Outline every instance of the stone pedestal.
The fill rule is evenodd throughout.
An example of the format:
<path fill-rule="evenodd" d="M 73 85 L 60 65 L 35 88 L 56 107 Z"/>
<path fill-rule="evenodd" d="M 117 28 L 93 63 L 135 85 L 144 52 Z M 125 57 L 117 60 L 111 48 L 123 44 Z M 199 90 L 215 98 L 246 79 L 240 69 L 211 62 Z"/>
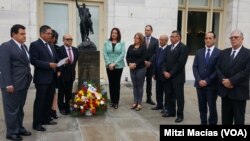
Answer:
<path fill-rule="evenodd" d="M 90 82 L 98 86 L 100 85 L 100 51 L 87 51 L 79 50 L 78 68 L 78 89 L 80 89 L 84 81 Z"/>

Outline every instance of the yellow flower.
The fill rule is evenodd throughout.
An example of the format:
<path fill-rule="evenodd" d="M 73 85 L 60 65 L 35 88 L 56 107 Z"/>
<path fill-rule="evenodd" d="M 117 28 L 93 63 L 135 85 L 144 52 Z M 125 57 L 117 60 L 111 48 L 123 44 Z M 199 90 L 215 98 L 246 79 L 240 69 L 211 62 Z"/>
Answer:
<path fill-rule="evenodd" d="M 81 91 L 80 89 L 79 94 L 83 95 L 84 93 L 82 89 Z"/>

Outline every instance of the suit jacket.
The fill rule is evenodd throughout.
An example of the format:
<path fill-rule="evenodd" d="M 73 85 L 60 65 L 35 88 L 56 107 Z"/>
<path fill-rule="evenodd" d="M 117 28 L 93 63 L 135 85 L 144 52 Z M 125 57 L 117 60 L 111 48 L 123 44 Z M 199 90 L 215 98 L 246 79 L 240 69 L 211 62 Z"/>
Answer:
<path fill-rule="evenodd" d="M 124 42 L 120 42 L 115 45 L 114 51 L 113 52 L 112 42 L 108 40 L 106 42 L 105 40 L 103 51 L 104 58 L 106 66 L 109 64 L 113 63 L 117 64 L 115 66 L 115 68 L 121 68 L 125 67 L 124 56 L 125 58 L 125 44 Z"/>
<path fill-rule="evenodd" d="M 63 81 L 72 81 L 72 83 L 75 79 L 76 71 L 75 71 L 77 60 L 78 62 L 79 52 L 78 54 L 78 49 L 74 47 L 72 47 L 72 51 L 74 58 L 72 65 L 70 62 L 67 64 L 63 65 L 60 67 L 59 68 L 60 73 L 61 71 L 61 76 L 60 76 Z M 58 57 L 60 60 L 64 58 L 68 57 L 68 55 L 64 46 L 61 46 L 58 51 L 57 54 L 58 52 Z"/>
<path fill-rule="evenodd" d="M 35 69 L 34 70 L 34 77 L 33 82 L 36 84 L 49 84 L 53 82 L 55 80 L 56 76 L 56 72 L 54 69 L 50 68 L 49 63 L 53 62 L 56 63 L 58 59 L 57 56 L 56 52 L 53 46 L 50 45 L 50 48 L 52 52 L 53 56 L 51 56 L 51 54 L 49 50 L 45 45 L 41 39 L 38 39 L 30 44 L 30 56 L 31 64 L 34 65 Z"/>
<path fill-rule="evenodd" d="M 144 44 L 147 49 L 147 56 L 146 60 L 148 61 L 152 61 L 153 58 L 152 58 L 154 54 L 155 54 L 157 49 L 159 46 L 158 38 L 157 40 L 155 37 L 151 36 L 150 42 L 148 48 L 146 45 L 146 37 L 144 37 Z"/>
<path fill-rule="evenodd" d="M 200 80 L 204 80 L 209 84 L 207 85 L 213 88 L 216 88 L 218 85 L 218 81 L 216 73 L 216 65 L 220 54 L 220 50 L 219 49 L 215 47 L 213 50 L 212 54 L 210 56 L 208 63 L 206 64 L 205 56 L 206 48 L 199 49 L 196 53 L 193 64 L 193 72 L 195 79 L 194 87 L 200 88 L 199 83 Z"/>
<path fill-rule="evenodd" d="M 156 79 L 158 79 L 162 81 L 165 80 L 163 73 L 164 69 L 163 62 L 164 64 L 164 56 L 166 52 L 167 48 L 167 46 L 163 51 L 162 48 L 158 47 L 156 53 L 153 58 L 153 74 L 154 74 Z"/>
<path fill-rule="evenodd" d="M 176 47 L 175 47 L 173 51 L 171 51 L 171 45 L 170 45 L 165 49 L 167 49 L 165 54 L 164 65 L 164 70 L 170 73 L 171 76 L 169 80 L 173 82 L 174 83 L 185 83 L 185 65 L 187 61 L 188 56 L 188 52 L 189 50 L 187 46 L 186 46 L 181 42 L 180 41 Z"/>
<path fill-rule="evenodd" d="M 32 78 L 30 66 L 30 63 L 27 56 L 24 55 L 22 51 L 18 46 L 13 40 L 3 43 L 0 47 L 0 84 L 1 88 L 5 88 L 8 86 L 13 85 L 15 91 L 29 88 Z M 27 52 L 28 52 L 27 48 L 25 45 L 26 51 Z"/>
<path fill-rule="evenodd" d="M 216 68 L 219 80 L 220 85 L 220 90 L 219 95 L 222 97 L 227 97 L 234 100 L 244 100 L 249 99 L 249 85 L 250 65 L 250 52 L 248 48 L 242 47 L 235 58 L 234 59 L 232 63 L 230 65 L 230 57 L 232 49 L 233 48 L 228 48 L 222 51 L 221 55 L 218 61 L 218 64 Z M 221 82 L 223 78 L 228 78 L 231 82 L 234 87 L 235 88 L 230 89 L 223 86 Z"/>

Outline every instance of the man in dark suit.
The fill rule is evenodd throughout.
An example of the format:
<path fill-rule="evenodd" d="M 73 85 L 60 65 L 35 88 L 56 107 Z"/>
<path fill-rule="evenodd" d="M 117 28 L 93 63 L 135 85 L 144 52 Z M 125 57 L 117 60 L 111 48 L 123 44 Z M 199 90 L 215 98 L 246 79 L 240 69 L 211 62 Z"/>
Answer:
<path fill-rule="evenodd" d="M 73 83 L 75 79 L 76 71 L 75 72 L 76 65 L 78 58 L 78 52 L 77 48 L 73 47 L 72 44 L 73 39 L 71 35 L 67 34 L 63 36 L 63 41 L 64 45 L 59 48 L 58 53 L 58 58 L 61 59 L 68 57 L 68 59 L 69 59 L 67 64 L 63 65 L 59 68 L 59 74 L 60 84 L 58 98 L 58 104 L 60 112 L 60 113 L 64 115 L 69 114 L 70 110 L 70 103 L 69 103 L 72 96 L 72 93 Z"/>
<path fill-rule="evenodd" d="M 155 37 L 151 36 L 153 29 L 151 25 L 146 25 L 145 28 L 145 35 L 144 40 L 145 45 L 147 48 L 147 57 L 145 61 L 145 65 L 147 69 L 146 74 L 146 88 L 147 98 L 146 103 L 153 105 L 155 105 L 155 103 L 152 99 L 151 97 L 152 95 L 152 84 L 153 68 L 151 64 L 152 60 L 153 57 L 156 52 L 156 50 L 159 46 L 158 40 Z"/>
<path fill-rule="evenodd" d="M 219 94 L 222 99 L 222 125 L 232 125 L 233 123 L 237 125 L 243 125 L 245 122 L 245 118 L 246 102 L 249 98 L 249 86 L 250 64 L 250 53 L 249 49 L 245 48 L 243 44 L 244 37 L 242 31 L 236 30 L 231 33 L 230 40 L 232 47 L 223 50 L 219 58 L 217 68 L 216 68 L 220 85 L 219 90 Z"/>
<path fill-rule="evenodd" d="M 198 100 L 199 109 L 201 122 L 201 125 L 216 125 L 218 120 L 216 105 L 217 95 L 218 90 L 217 92 L 218 81 L 215 67 L 217 63 L 220 54 L 220 50 L 214 46 L 216 40 L 216 36 L 213 32 L 210 32 L 206 33 L 204 41 L 205 41 L 205 48 L 199 49 L 196 53 L 195 58 L 193 64 L 193 72 L 195 79 L 194 87 L 195 86 L 196 87 Z M 209 118 L 207 118 L 207 111 L 208 113 L 207 107 L 209 107 Z"/>
<path fill-rule="evenodd" d="M 56 124 L 56 122 L 52 121 L 50 113 L 52 105 L 54 93 L 55 93 L 56 75 L 56 69 L 57 65 L 55 62 L 57 61 L 57 57 L 56 52 L 54 48 L 48 44 L 48 41 L 51 40 L 52 31 L 50 27 L 46 25 L 44 25 L 40 27 L 40 38 L 30 44 L 30 52 L 31 64 L 35 66 L 34 73 L 34 78 L 33 82 L 35 83 L 36 91 L 36 96 L 34 104 L 33 115 L 33 129 L 39 131 L 45 131 L 46 129 L 42 126 L 43 124 L 52 125 Z"/>
<path fill-rule="evenodd" d="M 184 117 L 183 113 L 184 109 L 184 93 L 185 73 L 185 66 L 188 56 L 188 47 L 185 46 L 181 41 L 181 34 L 180 32 L 175 30 L 176 31 L 173 31 L 170 37 L 171 43 L 172 43 L 171 47 L 167 47 L 167 48 L 164 61 L 164 77 L 166 78 L 166 82 L 165 87 L 167 90 L 167 95 L 166 93 L 167 99 L 167 112 L 162 115 L 164 117 L 175 117 L 176 113 L 176 100 L 177 102 L 177 117 L 175 121 L 176 122 L 182 122 Z"/>
<path fill-rule="evenodd" d="M 27 131 L 23 126 L 24 113 L 23 108 L 25 104 L 28 89 L 30 85 L 32 78 L 29 59 L 29 54 L 26 45 L 23 43 L 26 41 L 26 37 L 25 26 L 17 24 L 12 26 L 11 31 L 11 40 L 2 44 L 0 47 L 0 83 L 2 94 L 4 111 L 6 127 L 7 129 L 6 134 L 6 138 L 8 139 L 17 141 L 22 140 L 22 136 L 30 136 L 31 132 Z"/>
<path fill-rule="evenodd" d="M 165 51 L 167 50 L 168 36 L 166 35 L 161 35 L 159 39 L 159 42 L 160 46 L 161 47 L 157 48 L 156 54 L 154 55 L 153 62 L 153 77 L 156 81 L 156 97 L 157 105 L 154 107 L 150 109 L 154 110 L 158 110 L 163 109 L 163 98 L 165 91 L 166 90 L 164 86 L 165 80 L 163 73 L 163 63 Z M 164 106 L 166 109 L 166 100 L 164 102 L 165 106 Z M 166 96 L 164 97 L 166 98 Z"/>

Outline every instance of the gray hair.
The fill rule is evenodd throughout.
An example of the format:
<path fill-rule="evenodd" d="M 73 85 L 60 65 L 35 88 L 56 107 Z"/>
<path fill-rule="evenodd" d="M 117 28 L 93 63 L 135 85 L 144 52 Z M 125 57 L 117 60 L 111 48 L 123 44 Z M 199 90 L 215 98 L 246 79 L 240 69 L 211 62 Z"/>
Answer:
<path fill-rule="evenodd" d="M 231 33 L 231 35 L 235 33 L 236 34 L 238 34 L 242 37 L 244 37 L 242 31 L 237 29 L 235 31 L 234 29 Z"/>

